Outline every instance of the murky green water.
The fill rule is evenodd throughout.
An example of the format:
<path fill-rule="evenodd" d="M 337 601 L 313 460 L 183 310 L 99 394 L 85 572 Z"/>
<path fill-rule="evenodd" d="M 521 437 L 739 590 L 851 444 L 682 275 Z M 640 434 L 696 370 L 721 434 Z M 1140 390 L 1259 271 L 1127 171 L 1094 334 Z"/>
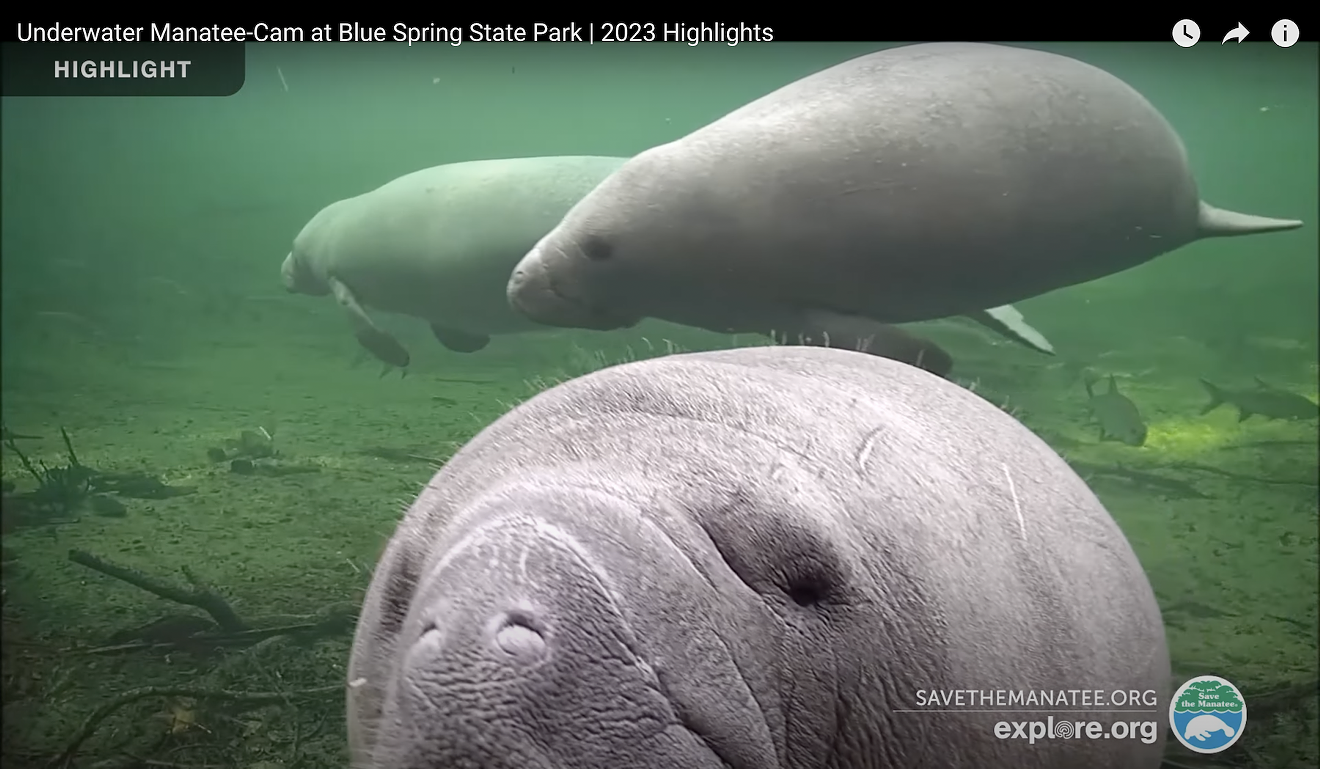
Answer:
<path fill-rule="evenodd" d="M 294 235 L 321 207 L 426 166 L 483 158 L 584 154 L 625 156 L 673 139 L 788 81 L 877 47 L 872 44 L 584 47 L 500 46 L 250 46 L 247 84 L 234 98 L 6 99 L 0 112 L 3 273 L 0 292 L 3 422 L 21 437 L 4 449 L 4 478 L 19 494 L 35 485 L 18 452 L 37 468 L 70 464 L 62 427 L 79 461 L 122 484 L 65 516 L 32 520 L 7 502 L 4 544 L 4 759 L 7 766 L 39 766 L 66 748 L 89 713 L 126 690 L 161 687 L 111 713 L 78 749 L 82 766 L 137 766 L 127 756 L 192 765 L 316 767 L 342 765 L 345 625 L 324 621 L 354 609 L 392 524 L 439 461 L 501 413 L 545 384 L 631 357 L 759 343 L 655 323 L 609 334 L 562 331 L 498 338 L 478 354 L 448 352 L 414 319 L 377 315 L 414 354 L 410 375 L 380 377 L 376 364 L 356 365 L 357 347 L 334 301 L 284 293 L 277 271 Z M 1196 243 L 1137 269 L 1018 304 L 1061 353 L 1049 360 L 954 322 L 922 324 L 958 360 L 958 380 L 1004 402 L 1079 468 L 1129 536 L 1162 603 L 1177 670 L 1222 675 L 1245 689 L 1253 728 L 1224 761 L 1265 766 L 1316 766 L 1317 470 L 1316 421 L 1238 420 L 1235 407 L 1199 414 L 1207 396 L 1197 378 L 1249 389 L 1255 377 L 1315 400 L 1317 389 L 1317 129 L 1317 48 L 1254 43 L 1181 49 L 1169 44 L 1043 46 L 1106 68 L 1144 93 L 1179 129 L 1206 199 L 1232 209 L 1308 220 L 1299 232 Z M 222 646 L 190 647 L 185 620 L 129 634 L 169 615 L 207 616 L 69 559 L 74 550 L 185 590 L 197 590 L 183 570 L 224 597 L 248 627 L 296 628 L 266 640 L 236 631 Z M 1114 377 L 1149 425 L 1144 447 L 1099 441 L 1088 419 L 1082 367 Z M 190 689 L 260 694 L 206 699 Z"/>

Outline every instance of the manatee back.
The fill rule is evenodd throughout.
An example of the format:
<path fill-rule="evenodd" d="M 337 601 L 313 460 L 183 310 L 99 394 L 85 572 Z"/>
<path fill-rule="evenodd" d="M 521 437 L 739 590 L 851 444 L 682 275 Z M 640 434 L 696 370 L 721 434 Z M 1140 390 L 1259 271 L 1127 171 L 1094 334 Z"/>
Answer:
<path fill-rule="evenodd" d="M 842 602 L 866 618 L 833 624 L 836 636 L 806 640 L 788 657 L 801 679 L 837 677 L 843 707 L 863 713 L 837 726 L 864 744 L 870 734 L 894 755 L 940 762 L 940 745 L 954 745 L 984 767 L 1159 765 L 1166 722 L 1156 708 L 1140 716 L 1099 711 L 1077 716 L 1077 720 L 1151 720 L 1161 724 L 1151 743 L 1113 739 L 1101 745 L 1059 740 L 1029 748 L 1038 763 L 1022 762 L 1023 746 L 994 737 L 994 724 L 1006 714 L 892 714 L 885 726 L 875 722 L 875 691 L 887 691 L 886 709 L 919 708 L 918 689 L 1155 691 L 1164 698 L 1171 673 L 1162 619 L 1145 573 L 1119 527 L 1083 481 L 1048 445 L 1000 409 L 961 387 L 904 364 L 853 352 L 811 347 L 763 347 L 675 356 L 621 366 L 567 384 L 546 403 L 546 422 L 591 409 L 608 425 L 657 414 L 684 426 L 634 460 L 679 488 L 703 485 L 708 474 L 737 478 L 715 504 L 679 498 L 712 537 L 747 537 L 777 555 L 759 573 L 778 573 L 795 548 L 818 553 L 850 588 Z M 707 440 L 702 422 L 728 427 L 726 442 L 697 449 L 677 446 Z M 817 646 L 849 651 L 822 661 Z M 739 497 L 750 500 L 743 516 L 733 519 Z M 839 766 L 869 766 L 860 753 Z"/>
<path fill-rule="evenodd" d="M 632 258 L 641 273 L 684 276 L 694 292 L 731 286 L 746 296 L 789 296 L 809 306 L 852 311 L 892 323 L 925 320 L 1007 303 L 1134 266 L 1196 238 L 1199 200 L 1183 145 L 1169 124 L 1147 100 L 1112 74 L 1068 57 L 1022 48 L 972 43 L 936 43 L 893 48 L 855 58 L 793 82 L 672 143 L 649 150 L 628 163 L 564 220 L 568 231 L 597 233 L 611 244 L 620 262 Z M 715 259 L 723 277 L 701 285 Z"/>

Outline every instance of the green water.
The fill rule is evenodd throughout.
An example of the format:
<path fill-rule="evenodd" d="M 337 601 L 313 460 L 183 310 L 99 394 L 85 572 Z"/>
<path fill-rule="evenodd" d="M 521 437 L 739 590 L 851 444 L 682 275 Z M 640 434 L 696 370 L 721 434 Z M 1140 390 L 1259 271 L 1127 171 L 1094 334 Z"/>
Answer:
<path fill-rule="evenodd" d="M 879 46 L 872 44 L 575 47 L 306 45 L 249 47 L 247 84 L 230 99 L 5 99 L 2 112 L 2 249 L 0 377 L 4 421 L 32 463 L 68 464 L 62 426 L 83 464 L 106 473 L 143 473 L 190 492 L 179 497 L 148 487 L 52 521 L 6 513 L 4 544 L 4 763 L 40 767 L 70 744 L 84 719 L 122 692 L 149 685 L 167 690 L 115 709 L 78 748 L 80 766 L 137 766 L 143 760 L 267 769 L 344 765 L 342 686 L 350 635 L 333 625 L 262 640 L 240 636 L 221 649 L 176 649 L 168 633 L 157 649 L 124 632 L 173 614 L 206 615 L 70 561 L 73 549 L 190 591 L 183 569 L 224 597 L 248 626 L 308 626 L 360 602 L 373 563 L 401 511 L 442 460 L 490 421 L 544 384 L 630 357 L 758 343 L 654 323 L 611 334 L 563 331 L 497 338 L 479 354 L 449 353 L 417 320 L 376 315 L 413 353 L 406 379 L 361 364 L 347 323 L 331 299 L 286 295 L 277 271 L 294 235 L 321 207 L 422 167 L 471 159 L 570 154 L 627 155 L 676 138 L 793 79 Z M 1198 415 L 1205 398 L 1198 376 L 1241 389 L 1256 377 L 1314 399 L 1317 391 L 1317 89 L 1317 48 L 1256 43 L 1183 49 L 1163 44 L 1042 46 L 1104 67 L 1144 93 L 1181 132 L 1205 198 L 1222 207 L 1308 222 L 1299 232 L 1196 243 L 1134 270 L 1018 304 L 1062 354 L 1049 360 L 954 322 L 920 324 L 957 358 L 959 380 L 1008 406 L 1084 471 L 1139 553 L 1165 612 L 1171 649 L 1179 674 L 1217 673 L 1244 688 L 1252 716 L 1242 742 L 1216 759 L 1229 765 L 1316 767 L 1317 553 L 1316 422 L 1238 421 L 1232 407 Z M 1087 419 L 1081 366 L 1115 377 L 1150 425 L 1145 447 L 1099 442 Z M 11 447 L 4 448 L 4 477 L 19 494 L 35 485 Z M 265 693 L 266 699 L 204 699 L 186 689 Z M 239 450 L 279 455 L 237 468 L 229 460 Z"/>

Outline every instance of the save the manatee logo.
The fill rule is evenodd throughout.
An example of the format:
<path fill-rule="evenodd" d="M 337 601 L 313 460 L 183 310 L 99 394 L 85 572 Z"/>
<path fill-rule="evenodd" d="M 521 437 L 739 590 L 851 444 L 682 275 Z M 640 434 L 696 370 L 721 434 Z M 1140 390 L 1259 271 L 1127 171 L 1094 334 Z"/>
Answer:
<path fill-rule="evenodd" d="M 1241 736 L 1246 720 L 1246 705 L 1241 693 L 1234 684 L 1222 678 L 1211 676 L 1202 676 L 1188 681 L 1176 690 L 1170 705 L 1170 726 L 1177 740 L 1191 751 L 1203 754 L 1218 753 L 1233 745 Z"/>

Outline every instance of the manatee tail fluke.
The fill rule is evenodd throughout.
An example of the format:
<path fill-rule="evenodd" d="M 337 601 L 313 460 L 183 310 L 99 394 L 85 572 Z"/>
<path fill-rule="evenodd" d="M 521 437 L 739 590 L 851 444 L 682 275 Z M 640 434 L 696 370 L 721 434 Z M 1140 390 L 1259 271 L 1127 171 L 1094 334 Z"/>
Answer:
<path fill-rule="evenodd" d="M 1290 230 L 1302 227 L 1304 223 L 1299 220 L 1278 219 L 1241 213 L 1218 208 L 1203 201 L 1199 203 L 1198 224 L 1199 236 L 1203 238 L 1248 235 Z"/>
<path fill-rule="evenodd" d="M 1206 405 L 1202 407 L 1200 414 L 1204 415 L 1224 404 L 1226 401 L 1224 393 L 1219 387 L 1202 377 L 1199 381 L 1207 392 L 1210 400 Z"/>

